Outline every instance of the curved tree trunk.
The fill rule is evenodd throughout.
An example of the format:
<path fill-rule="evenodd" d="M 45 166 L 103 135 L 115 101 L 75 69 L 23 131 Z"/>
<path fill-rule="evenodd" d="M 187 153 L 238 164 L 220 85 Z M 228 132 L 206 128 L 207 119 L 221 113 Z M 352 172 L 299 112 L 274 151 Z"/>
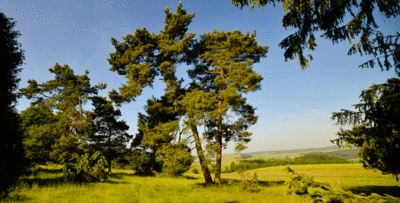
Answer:
<path fill-rule="evenodd" d="M 206 185 L 209 185 L 213 183 L 210 172 L 209 172 L 205 157 L 204 152 L 202 149 L 201 143 L 200 140 L 196 126 L 192 126 L 191 128 L 193 135 L 198 156 L 201 167 L 205 181 L 206 181 Z"/>

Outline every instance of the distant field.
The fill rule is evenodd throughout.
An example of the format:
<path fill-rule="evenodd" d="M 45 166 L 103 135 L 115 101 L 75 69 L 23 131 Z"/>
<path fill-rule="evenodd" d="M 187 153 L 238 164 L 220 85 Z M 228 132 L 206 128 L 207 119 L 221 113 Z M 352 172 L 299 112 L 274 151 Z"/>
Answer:
<path fill-rule="evenodd" d="M 269 167 L 245 172 L 249 178 L 257 171 L 258 177 L 262 191 L 259 193 L 251 193 L 244 191 L 238 186 L 227 186 L 228 179 L 238 179 L 240 174 L 234 173 L 227 173 L 222 174 L 222 187 L 212 187 L 204 188 L 202 184 L 204 180 L 201 174 L 195 175 L 189 171 L 185 174 L 188 178 L 137 177 L 133 175 L 133 171 L 123 170 L 114 170 L 109 179 L 106 183 L 92 183 L 84 185 L 78 185 L 61 183 L 59 167 L 49 166 L 44 166 L 42 171 L 39 177 L 30 177 L 21 179 L 23 183 L 17 190 L 11 193 L 9 198 L 2 202 L 112 202 L 209 202 L 302 202 L 306 198 L 295 195 L 285 195 L 285 187 L 283 184 L 288 178 L 285 174 L 281 172 L 282 167 Z M 334 187 L 341 187 L 352 191 L 357 194 L 363 192 L 367 194 L 374 192 L 382 195 L 386 193 L 400 198 L 400 185 L 391 175 L 383 175 L 379 172 L 363 169 L 361 164 L 322 164 L 320 165 L 296 165 L 292 167 L 296 172 L 308 175 L 314 175 L 317 181 L 326 181 Z"/>
<path fill-rule="evenodd" d="M 275 159 L 286 159 L 288 158 L 293 159 L 308 153 L 318 153 L 345 158 L 349 160 L 350 161 L 354 161 L 359 160 L 359 159 L 355 157 L 358 150 L 354 149 L 326 149 L 328 150 L 312 151 L 307 151 L 299 153 L 292 152 L 286 153 L 281 153 L 259 154 L 251 154 L 251 158 L 248 159 L 260 159 L 264 160 Z M 233 160 L 235 162 L 238 163 L 241 159 L 241 155 L 237 154 L 227 154 L 222 156 L 222 167 L 229 166 Z M 346 153 L 352 155 L 351 158 L 344 156 Z"/>

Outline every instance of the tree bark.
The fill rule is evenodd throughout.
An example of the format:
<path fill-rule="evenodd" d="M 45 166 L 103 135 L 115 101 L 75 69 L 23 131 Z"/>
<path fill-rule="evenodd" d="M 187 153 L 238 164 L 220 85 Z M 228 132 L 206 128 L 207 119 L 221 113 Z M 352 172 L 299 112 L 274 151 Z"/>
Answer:
<path fill-rule="evenodd" d="M 108 160 L 108 172 L 111 173 L 111 158 L 109 155 Z"/>
<path fill-rule="evenodd" d="M 218 127 L 217 147 L 216 152 L 217 156 L 216 157 L 216 169 L 214 181 L 216 184 L 220 185 L 221 169 L 222 151 L 222 121 L 221 116 L 219 116 Z"/>
<path fill-rule="evenodd" d="M 111 146 L 111 128 L 109 125 L 109 131 L 108 140 L 107 145 L 108 143 L 108 151 L 107 155 L 108 163 L 109 173 L 111 173 L 111 157 L 112 159 L 111 154 L 111 149 L 112 151 Z"/>
<path fill-rule="evenodd" d="M 204 151 L 203 151 L 198 133 L 197 128 L 196 126 L 191 126 L 191 128 L 193 135 L 198 156 L 201 167 L 205 181 L 206 181 L 206 185 L 209 185 L 213 183 L 210 172 L 209 172 L 207 164 L 205 158 Z"/>

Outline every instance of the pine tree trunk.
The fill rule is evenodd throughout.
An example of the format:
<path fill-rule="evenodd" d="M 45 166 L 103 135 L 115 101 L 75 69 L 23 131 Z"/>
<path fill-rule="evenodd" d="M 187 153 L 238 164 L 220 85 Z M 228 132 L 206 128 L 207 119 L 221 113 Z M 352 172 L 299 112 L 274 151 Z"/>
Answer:
<path fill-rule="evenodd" d="M 111 157 L 112 159 L 111 154 L 111 128 L 109 125 L 109 132 L 107 144 L 108 144 L 108 154 L 107 152 L 108 161 L 109 173 L 111 173 Z"/>
<path fill-rule="evenodd" d="M 196 125 L 191 127 L 192 130 L 196 148 L 199 160 L 203 174 L 204 178 L 206 182 L 206 185 L 209 185 L 213 183 L 210 172 L 209 173 L 208 167 L 205 160 L 205 156 L 201 146 L 201 144 L 197 129 Z"/>
<path fill-rule="evenodd" d="M 216 184 L 220 185 L 221 169 L 222 151 L 222 121 L 221 116 L 219 116 L 218 133 L 217 142 L 217 146 L 216 155 L 217 153 L 216 160 L 216 169 L 214 181 Z"/>
<path fill-rule="evenodd" d="M 110 174 L 111 172 L 111 156 L 108 156 L 108 170 Z"/>

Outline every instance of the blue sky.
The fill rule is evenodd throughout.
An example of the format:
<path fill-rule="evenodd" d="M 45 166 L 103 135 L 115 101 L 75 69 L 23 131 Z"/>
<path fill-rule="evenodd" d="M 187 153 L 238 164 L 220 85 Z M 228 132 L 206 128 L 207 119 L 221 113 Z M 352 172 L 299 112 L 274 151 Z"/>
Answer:
<path fill-rule="evenodd" d="M 283 39 L 295 31 L 291 28 L 286 29 L 282 27 L 281 21 L 284 14 L 281 3 L 277 3 L 275 8 L 270 4 L 263 9 L 256 7 L 256 11 L 249 12 L 249 6 L 242 9 L 233 6 L 229 1 L 202 0 L 204 1 L 182 1 L 183 9 L 196 14 L 188 28 L 188 33 L 197 33 L 196 38 L 205 32 L 211 32 L 214 28 L 221 31 L 239 30 L 243 33 L 252 32 L 255 28 L 259 45 L 266 45 L 270 47 L 267 56 L 253 66 L 253 70 L 264 77 L 261 90 L 245 95 L 251 105 L 257 108 L 258 122 L 248 129 L 253 133 L 252 140 L 244 152 L 248 152 L 321 147 L 333 145 L 329 140 L 337 138 L 335 134 L 339 129 L 330 118 L 333 112 L 338 112 L 342 109 L 355 110 L 351 105 L 360 103 L 360 92 L 373 84 L 385 83 L 388 78 L 396 77 L 394 70 L 381 71 L 379 67 L 372 69 L 362 69 L 357 66 L 372 58 L 372 56 L 346 55 L 351 45 L 347 40 L 335 45 L 330 41 L 322 38 L 317 38 L 318 47 L 312 53 L 314 58 L 307 70 L 302 70 L 297 59 L 284 62 L 283 51 L 278 45 Z M 25 58 L 23 68 L 19 75 L 20 79 L 19 88 L 27 87 L 29 79 L 35 79 L 39 84 L 55 78 L 48 70 L 58 63 L 62 65 L 67 64 L 78 75 L 84 74 L 85 69 L 89 70 L 92 86 L 102 81 L 108 84 L 107 88 L 98 94 L 105 97 L 112 88 L 117 89 L 127 79 L 109 70 L 110 66 L 107 60 L 109 53 L 116 51 L 109 40 L 113 37 L 122 42 L 122 36 L 134 33 L 135 29 L 144 27 L 157 35 L 164 26 L 164 8 L 168 7 L 174 13 L 180 0 L 156 1 L 147 0 L 135 1 L 49 0 L 34 0 L 30 1 L 14 0 L 0 0 L 0 11 L 17 22 L 15 27 L 22 35 L 18 39 L 25 51 Z M 128 134 L 137 134 L 137 113 L 142 111 L 147 99 L 153 96 L 160 98 L 166 85 L 156 78 L 153 90 L 149 87 L 144 90 L 142 95 L 136 98 L 136 102 L 124 103 L 121 108 L 122 116 L 119 118 L 125 120 L 130 127 Z M 400 30 L 399 19 L 386 19 L 375 9 L 375 18 L 383 34 L 394 34 Z M 186 72 L 190 67 L 181 64 L 177 69 L 177 76 L 185 79 L 184 85 L 190 82 Z M 30 101 L 24 98 L 18 100 L 17 110 L 21 111 L 29 107 Z M 234 143 L 230 142 L 223 153 L 233 153 Z M 86 110 L 93 109 L 90 101 L 84 106 Z"/>

